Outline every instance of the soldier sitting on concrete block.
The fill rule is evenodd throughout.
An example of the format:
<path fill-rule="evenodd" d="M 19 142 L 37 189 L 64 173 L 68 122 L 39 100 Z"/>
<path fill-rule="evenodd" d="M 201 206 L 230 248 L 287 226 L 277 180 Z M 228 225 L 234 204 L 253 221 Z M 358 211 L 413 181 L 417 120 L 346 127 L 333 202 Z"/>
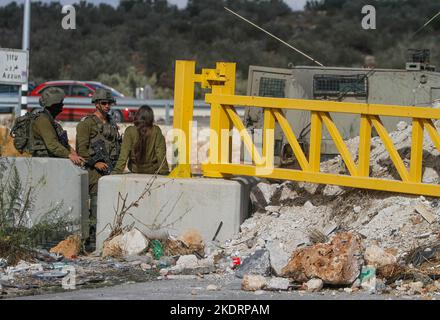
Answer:
<path fill-rule="evenodd" d="M 121 153 L 112 174 L 118 174 L 123 173 L 128 159 L 128 168 L 132 173 L 157 174 L 165 175 L 169 174 L 168 164 L 166 158 L 166 147 L 165 138 L 162 133 L 160 128 L 154 124 L 154 114 L 152 108 L 146 105 L 142 105 L 136 113 L 134 120 L 134 126 L 129 126 L 125 131 L 121 148 Z"/>
<path fill-rule="evenodd" d="M 84 159 L 78 155 L 74 149 L 69 146 L 67 133 L 55 119 L 62 111 L 64 106 L 63 102 L 65 95 L 64 90 L 54 87 L 44 91 L 40 97 L 39 102 L 44 109 L 26 113 L 24 116 L 17 118 L 11 131 L 11 135 L 14 140 L 14 145 L 17 150 L 22 153 L 28 153 L 35 157 L 50 157 L 69 158 L 75 165 L 82 165 Z"/>

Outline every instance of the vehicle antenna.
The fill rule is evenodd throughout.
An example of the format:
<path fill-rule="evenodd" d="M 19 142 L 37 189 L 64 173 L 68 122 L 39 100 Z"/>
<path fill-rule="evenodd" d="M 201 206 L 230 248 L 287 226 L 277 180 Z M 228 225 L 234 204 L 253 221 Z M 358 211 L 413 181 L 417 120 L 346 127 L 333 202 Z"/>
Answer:
<path fill-rule="evenodd" d="M 414 36 L 421 31 L 430 23 L 440 15 L 440 11 L 435 15 L 420 28 L 412 35 Z"/>
<path fill-rule="evenodd" d="M 243 17 L 230 9 L 226 7 L 223 8 L 238 17 L 250 24 L 269 35 L 282 43 L 292 49 L 299 53 L 307 58 L 320 66 L 324 66 L 324 65 L 311 57 L 303 52 L 296 48 L 279 38 L 272 34 L 266 30 L 260 27 L 254 23 Z"/>

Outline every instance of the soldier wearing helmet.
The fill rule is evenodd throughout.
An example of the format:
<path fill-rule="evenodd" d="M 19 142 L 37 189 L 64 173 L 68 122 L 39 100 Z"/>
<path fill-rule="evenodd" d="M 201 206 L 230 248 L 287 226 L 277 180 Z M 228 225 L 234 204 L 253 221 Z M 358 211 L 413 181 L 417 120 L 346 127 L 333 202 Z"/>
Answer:
<path fill-rule="evenodd" d="M 116 102 L 110 91 L 103 89 L 97 89 L 93 95 L 92 102 L 96 108 L 95 112 L 83 118 L 77 125 L 76 146 L 79 155 L 85 158 L 89 175 L 90 216 L 89 219 L 83 219 L 82 231 L 84 240 L 94 241 L 97 210 L 97 190 L 99 178 L 110 173 L 112 169 L 115 165 L 119 155 L 122 140 L 115 122 L 109 113 L 112 105 Z"/>
<path fill-rule="evenodd" d="M 64 91 L 62 89 L 54 87 L 50 87 L 43 92 L 39 100 L 40 104 L 44 109 L 35 114 L 31 123 L 31 150 L 32 156 L 39 157 L 53 157 L 68 158 L 75 164 L 80 165 L 83 163 L 84 159 L 78 156 L 74 149 L 69 146 L 68 142 L 67 133 L 55 119 L 63 110 L 63 102 L 65 95 Z"/>

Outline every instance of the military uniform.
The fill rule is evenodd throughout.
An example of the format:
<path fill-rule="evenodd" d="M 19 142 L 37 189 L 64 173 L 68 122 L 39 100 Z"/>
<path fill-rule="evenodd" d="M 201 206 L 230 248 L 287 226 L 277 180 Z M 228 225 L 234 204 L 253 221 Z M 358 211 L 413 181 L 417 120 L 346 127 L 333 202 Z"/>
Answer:
<path fill-rule="evenodd" d="M 50 113 L 46 108 L 44 111 L 38 112 L 35 119 L 32 122 L 32 133 L 31 152 L 33 157 L 53 157 L 68 158 L 72 148 L 68 145 L 67 132 L 62 128 L 60 124 L 55 121 Z"/>
<path fill-rule="evenodd" d="M 146 146 L 144 160 L 143 164 L 136 164 L 135 159 L 134 148 L 139 139 L 139 134 L 138 130 L 135 126 L 131 126 L 126 129 L 124 135 L 119 158 L 112 173 L 123 173 L 128 159 L 128 169 L 134 173 L 154 174 L 156 173 L 164 175 L 168 174 L 169 172 L 168 164 L 166 158 L 166 146 L 165 139 L 159 127 L 154 124 L 146 141 Z"/>
<path fill-rule="evenodd" d="M 119 155 L 121 142 L 121 138 L 116 124 L 108 115 L 108 121 L 105 123 L 100 120 L 96 115 L 92 114 L 82 119 L 78 124 L 76 130 L 76 147 L 77 153 L 88 161 L 96 152 L 90 147 L 94 141 L 101 140 L 104 142 L 105 148 L 113 163 L 106 163 L 110 167 L 114 167 Z M 95 224 L 97 213 L 97 202 L 98 182 L 99 178 L 106 174 L 91 166 L 87 167 L 89 178 L 90 213 L 91 214 L 90 221 L 83 218 L 83 238 L 87 238 L 89 235 L 89 226 Z"/>

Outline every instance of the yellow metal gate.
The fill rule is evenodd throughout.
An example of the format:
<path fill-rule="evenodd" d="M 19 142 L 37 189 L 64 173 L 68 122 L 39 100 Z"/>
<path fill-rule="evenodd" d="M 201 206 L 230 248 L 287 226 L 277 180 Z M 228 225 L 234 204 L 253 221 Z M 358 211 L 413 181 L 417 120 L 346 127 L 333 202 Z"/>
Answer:
<path fill-rule="evenodd" d="M 191 177 L 190 160 L 191 122 L 193 117 L 194 85 L 197 81 L 205 88 L 210 88 L 212 93 L 206 94 L 205 99 L 211 106 L 210 129 L 211 127 L 209 161 L 202 166 L 204 177 L 226 177 L 230 175 L 243 175 L 317 183 L 440 197 L 440 185 L 422 183 L 423 137 L 425 129 L 440 153 L 440 135 L 432 121 L 440 118 L 440 109 L 373 104 L 367 104 L 279 98 L 246 96 L 235 95 L 235 63 L 217 63 L 216 69 L 202 69 L 202 74 L 195 74 L 195 61 L 176 61 L 176 68 L 174 118 L 175 143 L 179 153 L 178 164 L 170 175 L 174 177 Z M 412 119 L 411 155 L 409 169 L 405 165 L 381 120 L 381 116 L 405 117 Z M 400 176 L 400 180 L 379 179 L 370 177 L 370 155 L 372 127 L 376 130 Z M 332 119 L 330 113 L 346 113 L 360 115 L 360 139 L 358 163 L 355 162 Z M 258 151 L 239 116 L 236 112 L 234 106 L 258 107 L 264 109 L 263 147 L 261 155 Z M 348 175 L 320 172 L 322 130 L 325 125 L 348 170 Z M 288 109 L 293 110 L 306 110 L 311 112 L 311 128 L 309 156 L 305 156 L 291 127 L 285 117 L 283 111 Z M 274 168 L 274 130 L 277 121 L 292 149 L 301 169 Z M 252 159 L 252 165 L 231 163 L 231 131 L 234 127 L 238 130 L 242 140 Z"/>

